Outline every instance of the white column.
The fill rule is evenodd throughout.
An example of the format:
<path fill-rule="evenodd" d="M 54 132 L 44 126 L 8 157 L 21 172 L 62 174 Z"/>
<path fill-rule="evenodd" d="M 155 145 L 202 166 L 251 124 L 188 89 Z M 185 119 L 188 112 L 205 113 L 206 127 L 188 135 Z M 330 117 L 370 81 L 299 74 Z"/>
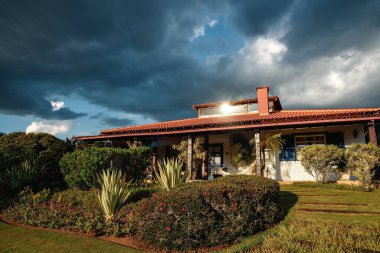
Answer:
<path fill-rule="evenodd" d="M 262 175 L 261 164 L 261 152 L 260 137 L 260 133 L 258 130 L 255 134 L 255 140 L 256 158 L 256 175 L 260 176 L 264 176 Z"/>
<path fill-rule="evenodd" d="M 187 164 L 188 174 L 187 180 L 190 180 L 192 176 L 193 167 L 192 169 L 193 161 L 193 137 L 189 135 L 188 138 L 188 160 Z"/>

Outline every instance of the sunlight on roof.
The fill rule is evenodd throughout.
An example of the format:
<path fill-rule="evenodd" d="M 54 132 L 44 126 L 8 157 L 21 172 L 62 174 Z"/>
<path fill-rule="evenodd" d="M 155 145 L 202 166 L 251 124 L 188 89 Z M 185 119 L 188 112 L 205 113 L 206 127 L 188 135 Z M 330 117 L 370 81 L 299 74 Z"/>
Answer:
<path fill-rule="evenodd" d="M 233 107 L 227 103 L 221 105 L 221 110 L 223 114 L 227 114 L 233 112 Z"/>

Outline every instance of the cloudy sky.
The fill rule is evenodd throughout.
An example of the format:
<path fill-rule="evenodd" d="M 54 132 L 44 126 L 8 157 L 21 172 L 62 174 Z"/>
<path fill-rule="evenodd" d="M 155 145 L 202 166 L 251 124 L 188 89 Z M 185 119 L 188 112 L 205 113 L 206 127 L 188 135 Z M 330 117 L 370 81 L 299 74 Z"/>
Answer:
<path fill-rule="evenodd" d="M 380 107 L 380 0 L 283 0 L 179 1 L 173 0 L 97 1 L 93 0 L 29 1 L 0 0 L 0 132 L 25 131 L 45 131 L 60 137 L 97 134 L 101 129 L 196 116 L 191 104 L 249 97 L 255 96 L 255 87 L 264 84 L 269 84 L 271 95 L 279 95 L 284 108 L 363 107 Z"/>

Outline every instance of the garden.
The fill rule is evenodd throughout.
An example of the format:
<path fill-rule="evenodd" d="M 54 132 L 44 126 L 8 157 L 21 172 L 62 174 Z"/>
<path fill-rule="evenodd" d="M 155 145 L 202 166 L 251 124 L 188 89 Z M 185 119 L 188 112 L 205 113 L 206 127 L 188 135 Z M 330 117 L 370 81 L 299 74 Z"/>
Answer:
<path fill-rule="evenodd" d="M 318 180 L 314 183 L 300 182 L 289 185 L 281 185 L 273 180 L 250 175 L 231 175 L 208 181 L 190 181 L 181 157 L 159 161 L 152 180 L 146 180 L 146 169 L 151 163 L 152 148 L 140 145 L 132 145 L 127 149 L 85 145 L 68 140 L 63 141 L 47 134 L 12 133 L 0 137 L 0 173 L 1 217 L 4 222 L 0 222 L 1 251 L 35 252 L 53 250 L 58 252 L 73 251 L 92 251 L 97 252 L 179 251 L 274 252 L 308 252 L 312 251 L 329 252 L 360 252 L 367 250 L 374 252 L 380 249 L 380 192 L 371 181 L 375 167 L 379 164 L 380 152 L 377 146 L 364 144 L 353 145 L 345 151 L 334 146 L 307 145 L 301 152 L 301 161 L 306 170 Z M 345 173 L 349 169 L 358 179 L 359 185 L 341 185 L 326 182 L 330 173 Z M 43 241 L 43 248 L 35 247 L 32 242 Z M 21 246 L 16 241 L 20 236 L 25 237 Z"/>

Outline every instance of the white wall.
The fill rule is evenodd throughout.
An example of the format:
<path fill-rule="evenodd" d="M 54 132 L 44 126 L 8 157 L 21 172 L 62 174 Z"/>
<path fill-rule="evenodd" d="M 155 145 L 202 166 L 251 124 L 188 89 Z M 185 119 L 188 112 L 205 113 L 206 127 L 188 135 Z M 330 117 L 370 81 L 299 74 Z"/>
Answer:
<path fill-rule="evenodd" d="M 305 171 L 300 161 L 279 161 L 277 156 L 276 161 L 275 168 L 271 167 L 266 168 L 269 170 L 268 176 L 271 178 L 276 180 L 291 181 L 314 181 L 315 179 L 309 174 Z M 314 128 L 310 128 L 290 130 L 286 130 L 279 132 L 282 134 L 304 134 L 316 132 L 343 132 L 345 146 L 347 147 L 354 143 L 365 143 L 365 134 L 363 125 L 352 125 L 350 126 L 326 127 Z M 354 179 L 350 174 L 344 174 L 341 178 L 347 180 Z M 330 180 L 338 180 L 338 175 L 330 175 Z M 358 133 L 356 139 L 353 134 L 355 128 Z"/>

